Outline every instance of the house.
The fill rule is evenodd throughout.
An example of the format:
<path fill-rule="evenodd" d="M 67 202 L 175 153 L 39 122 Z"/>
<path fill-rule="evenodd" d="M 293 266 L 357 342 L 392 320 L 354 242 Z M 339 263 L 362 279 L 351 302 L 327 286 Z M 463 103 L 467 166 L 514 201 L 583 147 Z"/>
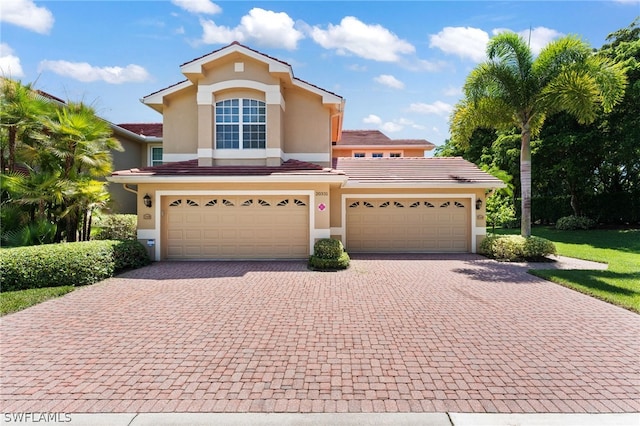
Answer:
<path fill-rule="evenodd" d="M 135 123 L 127 124 L 115 124 L 109 123 L 113 131 L 113 135 L 122 145 L 124 151 L 112 151 L 112 158 L 114 170 L 125 169 L 158 165 L 162 163 L 162 123 L 140 124 Z M 109 191 L 111 195 L 110 210 L 115 213 L 132 214 L 137 214 L 137 198 L 135 189 L 126 185 L 110 184 Z"/>
<path fill-rule="evenodd" d="M 345 157 L 369 157 L 378 158 L 389 157 L 393 158 L 402 157 L 426 157 L 427 152 L 434 149 L 435 145 L 429 141 L 417 139 L 391 139 L 387 136 L 378 130 L 343 130 L 341 139 L 333 142 L 332 153 L 332 158 Z"/>
<path fill-rule="evenodd" d="M 350 252 L 475 252 L 485 234 L 484 199 L 487 189 L 504 186 L 502 182 L 460 158 L 424 158 L 424 150 L 432 146 L 424 140 L 417 144 L 419 157 L 410 157 L 412 143 L 401 142 L 401 157 L 366 158 L 340 157 L 338 149 L 351 150 L 359 136 L 342 130 L 345 101 L 341 96 L 295 77 L 289 64 L 236 42 L 180 66 L 185 80 L 144 97 L 141 101 L 163 115 L 163 164 L 115 171 L 107 180 L 137 189 L 138 239 L 151 248 L 155 260 L 307 258 L 317 238 L 340 238 Z M 384 135 L 359 137 L 371 141 Z M 361 144 L 357 150 L 376 144 Z"/>

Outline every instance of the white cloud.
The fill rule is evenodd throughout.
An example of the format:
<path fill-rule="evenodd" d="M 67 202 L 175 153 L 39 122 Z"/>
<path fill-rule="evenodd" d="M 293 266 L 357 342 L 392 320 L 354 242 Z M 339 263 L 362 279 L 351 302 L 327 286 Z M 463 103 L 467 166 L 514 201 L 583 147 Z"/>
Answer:
<path fill-rule="evenodd" d="M 70 62 L 62 60 L 53 61 L 49 60 L 40 61 L 39 68 L 39 72 L 46 71 L 51 71 L 57 74 L 75 79 L 84 82 L 103 81 L 110 84 L 118 84 L 130 82 L 140 82 L 147 81 L 150 77 L 148 72 L 143 67 L 134 64 L 130 64 L 123 68 L 118 66 L 108 67 L 98 67 L 82 62 Z"/>
<path fill-rule="evenodd" d="M 222 12 L 222 8 L 209 0 L 170 0 L 173 4 L 191 13 L 200 14 L 217 14 Z"/>
<path fill-rule="evenodd" d="M 8 77 L 13 78 L 19 78 L 24 77 L 24 73 L 21 65 L 20 58 L 14 55 L 14 51 L 8 44 L 4 43 L 0 43 L 0 76 Z"/>
<path fill-rule="evenodd" d="M 396 122 L 390 121 L 391 122 L 386 122 L 380 126 L 380 129 L 385 132 L 392 133 L 401 131 L 405 128 L 404 127 L 403 125 Z"/>
<path fill-rule="evenodd" d="M 421 103 L 411 103 L 408 110 L 415 113 L 425 114 L 448 115 L 453 109 L 452 105 L 445 103 L 441 101 L 437 101 L 431 104 Z"/>
<path fill-rule="evenodd" d="M 248 14 L 242 17 L 239 25 L 234 28 L 223 26 L 219 26 L 210 20 L 201 19 L 200 23 L 203 28 L 203 35 L 201 41 L 207 44 L 227 44 L 234 41 L 245 42 L 250 42 L 260 46 L 284 48 L 290 50 L 296 49 L 298 41 L 304 38 L 304 34 L 295 28 L 295 22 L 285 12 L 275 12 L 258 8 L 252 8 Z"/>
<path fill-rule="evenodd" d="M 438 48 L 448 54 L 453 54 L 465 59 L 470 59 L 476 62 L 482 62 L 486 57 L 485 53 L 486 49 L 486 45 L 489 40 L 489 34 L 481 29 L 470 27 L 446 27 L 438 33 L 430 36 L 430 42 L 429 46 Z"/>
<path fill-rule="evenodd" d="M 381 124 L 382 122 L 381 118 L 379 116 L 372 114 L 369 115 L 363 119 L 363 122 L 369 124 Z"/>
<path fill-rule="evenodd" d="M 443 94 L 446 96 L 462 96 L 463 92 L 461 87 L 448 86 L 448 87 L 443 90 Z"/>
<path fill-rule="evenodd" d="M 53 26 L 54 20 L 53 14 L 47 8 L 38 6 L 31 0 L 4 0 L 0 2 L 0 21 L 10 23 L 41 34 L 48 34 Z"/>
<path fill-rule="evenodd" d="M 383 85 L 396 89 L 402 89 L 405 87 L 404 83 L 397 79 L 393 76 L 391 75 L 383 74 L 374 78 L 374 81 Z"/>
<path fill-rule="evenodd" d="M 538 54 L 543 48 L 553 40 L 559 37 L 563 36 L 563 34 L 555 30 L 544 27 L 537 27 L 531 30 L 530 45 L 531 49 L 534 54 Z M 529 30 L 524 30 L 517 33 L 521 36 L 526 40 L 529 41 Z"/>
<path fill-rule="evenodd" d="M 335 49 L 339 55 L 353 54 L 366 59 L 385 62 L 395 62 L 399 60 L 402 54 L 409 54 L 415 51 L 414 46 L 394 34 L 382 26 L 365 24 L 351 15 L 343 18 L 339 25 L 329 24 L 326 31 L 317 26 L 313 27 L 310 31 L 311 36 L 315 42 L 326 49 Z"/>

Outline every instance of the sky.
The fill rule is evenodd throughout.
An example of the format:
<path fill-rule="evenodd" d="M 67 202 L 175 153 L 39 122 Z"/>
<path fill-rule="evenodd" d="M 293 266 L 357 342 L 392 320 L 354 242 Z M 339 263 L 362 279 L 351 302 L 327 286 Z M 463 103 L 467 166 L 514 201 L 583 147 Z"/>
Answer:
<path fill-rule="evenodd" d="M 449 137 L 449 116 L 454 106 L 461 98 L 465 78 L 472 69 L 485 59 L 486 44 L 492 35 L 511 30 L 525 36 L 535 53 L 553 39 L 570 34 L 578 35 L 595 48 L 602 46 L 610 33 L 630 25 L 640 13 L 640 0 L 572 1 L 255 1 L 168 0 L 161 1 L 66 1 L 0 0 L 0 72 L 63 99 L 92 104 L 100 116 L 114 123 L 162 122 L 162 116 L 139 101 L 142 97 L 183 80 L 179 65 L 236 41 L 291 64 L 295 76 L 346 98 L 344 130 L 379 129 L 393 139 L 426 139 L 439 146 Z"/>

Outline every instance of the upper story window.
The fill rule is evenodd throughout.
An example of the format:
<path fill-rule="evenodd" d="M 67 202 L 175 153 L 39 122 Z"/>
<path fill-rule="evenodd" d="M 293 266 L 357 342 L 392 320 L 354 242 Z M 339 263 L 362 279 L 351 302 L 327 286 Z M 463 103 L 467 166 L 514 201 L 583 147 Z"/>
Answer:
<path fill-rule="evenodd" d="M 354 153 L 354 157 L 359 158 L 363 158 L 365 157 L 365 153 Z"/>
<path fill-rule="evenodd" d="M 381 158 L 383 157 L 383 153 L 372 153 L 372 157 L 375 158 Z"/>
<path fill-rule="evenodd" d="M 162 159 L 163 155 L 163 148 L 161 147 L 151 147 L 150 150 L 150 166 L 155 166 L 162 165 L 163 163 Z"/>
<path fill-rule="evenodd" d="M 397 158 L 401 157 L 401 153 L 395 153 L 393 152 L 388 155 L 392 158 Z"/>
<path fill-rule="evenodd" d="M 215 106 L 215 125 L 216 149 L 266 149 L 266 107 L 264 102 L 252 99 L 229 99 L 223 101 L 217 102 Z"/>

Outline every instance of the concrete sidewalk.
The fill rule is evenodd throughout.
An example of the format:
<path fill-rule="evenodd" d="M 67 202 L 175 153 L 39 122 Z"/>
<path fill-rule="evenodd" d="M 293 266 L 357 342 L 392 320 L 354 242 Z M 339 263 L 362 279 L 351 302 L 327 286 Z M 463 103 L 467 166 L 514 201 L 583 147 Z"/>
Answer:
<path fill-rule="evenodd" d="M 237 426 L 319 426 L 327 425 L 354 426 L 373 426 L 382 425 L 405 426 L 637 426 L 640 422 L 640 413 L 590 414 L 494 414 L 462 413 L 362 413 L 300 414 L 278 413 L 146 413 L 120 413 L 118 414 L 58 414 L 59 422 L 46 421 L 46 425 L 97 426 L 203 426 L 214 425 Z M 3 414 L 2 425 L 16 424 L 41 426 L 44 422 L 41 418 L 31 417 L 31 421 L 18 421 L 25 418 L 14 415 Z M 32 413 L 37 417 L 39 413 Z"/>

